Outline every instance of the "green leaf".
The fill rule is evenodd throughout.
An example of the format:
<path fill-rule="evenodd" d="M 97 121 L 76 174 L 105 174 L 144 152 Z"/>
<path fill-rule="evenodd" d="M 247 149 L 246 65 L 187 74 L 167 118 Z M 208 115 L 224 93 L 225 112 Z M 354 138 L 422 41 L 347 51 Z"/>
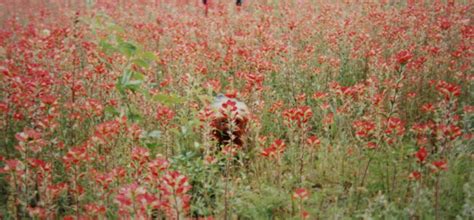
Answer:
<path fill-rule="evenodd" d="M 145 143 L 146 147 L 150 149 L 150 150 L 154 150 L 158 148 L 159 146 L 159 144 L 157 143 L 146 143 L 146 145 Z"/>
<path fill-rule="evenodd" d="M 117 81 L 116 85 L 115 85 L 118 91 L 123 95 L 125 93 L 125 89 L 122 83 L 121 84 L 122 80 L 122 77 L 119 77 L 117 80 Z"/>
<path fill-rule="evenodd" d="M 149 66 L 149 62 L 142 59 L 134 59 L 132 62 L 137 65 L 143 68 L 148 68 Z"/>
<path fill-rule="evenodd" d="M 123 75 L 119 77 L 118 81 L 116 85 L 117 89 L 119 90 L 121 94 L 124 94 L 127 89 L 132 91 L 135 92 L 140 91 L 140 86 L 144 81 L 145 78 L 143 74 L 129 70 L 126 70 Z"/>
<path fill-rule="evenodd" d="M 120 82 L 122 85 L 126 85 L 129 82 L 133 72 L 129 70 L 126 70 L 122 76 L 121 78 L 120 76 Z"/>
<path fill-rule="evenodd" d="M 131 109 L 128 113 L 127 111 L 127 118 L 132 122 L 138 122 L 142 120 L 142 116 L 139 113 L 132 110 Z"/>
<path fill-rule="evenodd" d="M 137 122 L 141 121 L 142 118 L 141 115 L 134 113 L 129 113 L 128 115 L 128 119 L 133 122 Z"/>
<path fill-rule="evenodd" d="M 137 50 L 137 46 L 129 42 L 121 42 L 120 44 L 119 42 L 118 48 L 120 52 L 129 58 L 135 55 Z"/>
<path fill-rule="evenodd" d="M 100 40 L 99 45 L 101 47 L 102 51 L 103 51 L 108 54 L 109 54 L 113 53 L 116 49 L 113 45 L 109 44 L 106 40 Z"/>
<path fill-rule="evenodd" d="M 155 61 L 157 58 L 154 53 L 153 53 L 149 51 L 146 51 L 142 53 L 141 56 L 142 59 L 147 61 L 150 62 Z"/>
<path fill-rule="evenodd" d="M 125 85 L 126 87 L 137 86 L 141 84 L 142 84 L 143 80 L 132 80 L 128 81 Z"/>
<path fill-rule="evenodd" d="M 183 98 L 176 95 L 170 94 L 158 94 L 153 97 L 153 100 L 158 101 L 165 105 L 169 105 L 178 104 L 184 102 L 184 100 Z"/>
<path fill-rule="evenodd" d="M 132 78 L 135 80 L 140 80 L 142 81 L 146 78 L 145 77 L 142 73 L 136 72 L 132 72 Z"/>
<path fill-rule="evenodd" d="M 113 116 L 118 116 L 119 114 L 119 112 L 115 108 L 111 106 L 107 106 L 104 110 L 106 114 L 109 114 Z"/>

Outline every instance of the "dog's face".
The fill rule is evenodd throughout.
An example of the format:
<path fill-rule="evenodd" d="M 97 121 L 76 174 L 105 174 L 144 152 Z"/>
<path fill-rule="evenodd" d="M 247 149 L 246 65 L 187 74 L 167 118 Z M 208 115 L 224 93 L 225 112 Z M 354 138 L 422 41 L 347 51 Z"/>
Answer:
<path fill-rule="evenodd" d="M 215 116 L 211 122 L 212 132 L 213 137 L 218 141 L 219 145 L 223 145 L 234 144 L 240 147 L 244 145 L 243 139 L 245 135 L 248 122 L 249 111 L 246 104 L 233 98 L 230 98 L 224 95 L 218 95 L 215 99 L 211 106 L 215 112 Z"/>

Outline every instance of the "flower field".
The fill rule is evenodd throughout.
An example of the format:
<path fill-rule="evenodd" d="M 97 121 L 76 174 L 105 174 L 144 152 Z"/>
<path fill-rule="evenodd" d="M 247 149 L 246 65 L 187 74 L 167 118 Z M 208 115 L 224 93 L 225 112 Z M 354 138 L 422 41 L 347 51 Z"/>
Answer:
<path fill-rule="evenodd" d="M 43 0 L 0 0 L 0 219 L 445 219 L 474 219 L 474 213 L 474 57 L 474 4 L 470 1 L 388 1 L 249 0 L 238 6 L 234 0 L 161 0 Z"/>

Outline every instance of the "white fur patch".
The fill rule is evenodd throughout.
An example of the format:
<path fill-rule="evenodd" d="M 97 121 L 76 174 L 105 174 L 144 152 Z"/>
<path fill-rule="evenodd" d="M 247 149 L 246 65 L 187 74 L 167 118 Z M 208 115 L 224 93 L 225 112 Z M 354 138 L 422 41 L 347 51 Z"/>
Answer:
<path fill-rule="evenodd" d="M 222 104 L 228 101 L 236 102 L 237 112 L 238 112 L 238 116 L 242 117 L 246 117 L 249 113 L 249 110 L 246 104 L 234 98 L 230 98 L 222 94 L 220 94 L 216 96 L 214 101 L 211 106 L 214 111 L 218 114 L 217 117 L 219 117 L 221 113 L 220 113 L 219 109 L 223 108 L 222 107 Z"/>

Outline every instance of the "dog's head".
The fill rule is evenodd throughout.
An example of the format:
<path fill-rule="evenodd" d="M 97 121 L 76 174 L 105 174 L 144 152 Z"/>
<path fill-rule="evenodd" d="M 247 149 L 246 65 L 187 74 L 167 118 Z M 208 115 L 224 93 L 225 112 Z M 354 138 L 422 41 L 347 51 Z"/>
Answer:
<path fill-rule="evenodd" d="M 223 145 L 234 144 L 240 147 L 244 146 L 244 138 L 246 131 L 248 122 L 249 114 L 249 110 L 246 104 L 234 98 L 230 98 L 220 93 L 215 99 L 211 106 L 211 107 L 215 113 L 213 118 L 211 122 L 212 132 L 213 137 L 218 141 L 219 145 Z"/>

